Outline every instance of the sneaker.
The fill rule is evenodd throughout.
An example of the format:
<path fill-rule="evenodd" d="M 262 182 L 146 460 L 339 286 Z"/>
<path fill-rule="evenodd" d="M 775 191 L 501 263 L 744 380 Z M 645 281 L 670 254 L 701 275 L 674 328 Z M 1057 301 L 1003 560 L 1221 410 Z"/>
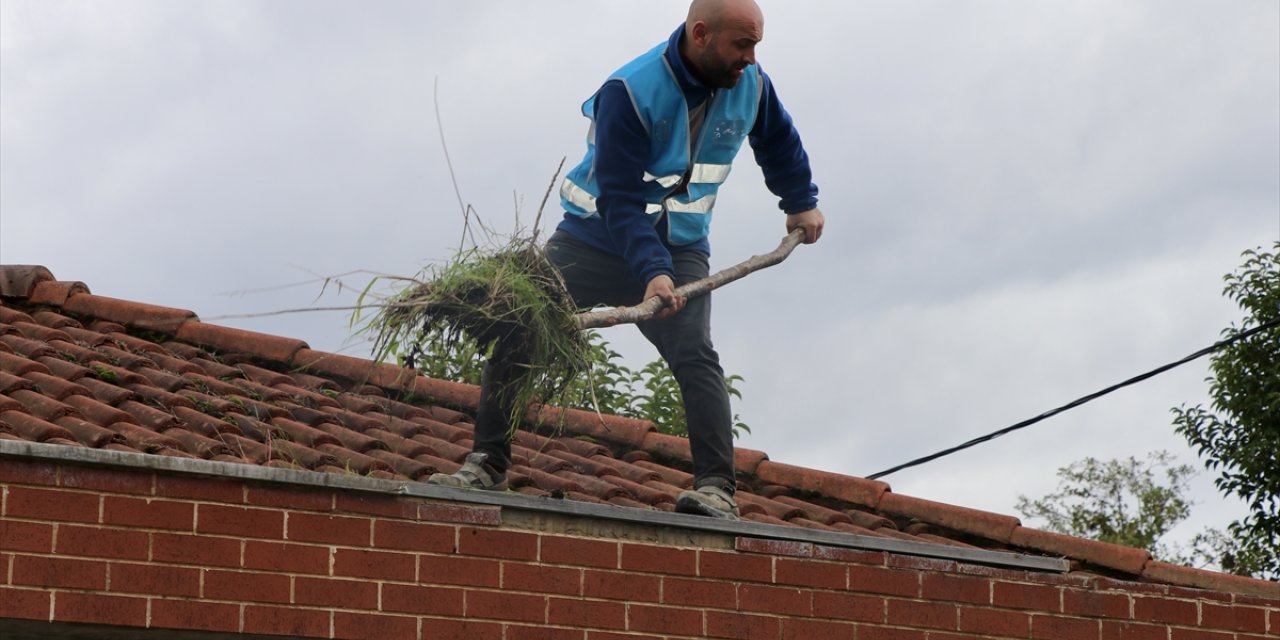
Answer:
<path fill-rule="evenodd" d="M 429 477 L 428 484 L 456 488 L 494 490 L 505 490 L 507 486 L 505 473 L 499 472 L 486 462 L 490 454 L 474 452 L 467 455 L 461 468 L 452 474 L 436 473 Z"/>
<path fill-rule="evenodd" d="M 675 511 L 681 513 L 701 515 L 729 520 L 738 520 L 740 515 L 738 508 L 731 492 L 717 485 L 704 485 L 691 491 L 684 491 L 678 497 L 675 507 Z"/>

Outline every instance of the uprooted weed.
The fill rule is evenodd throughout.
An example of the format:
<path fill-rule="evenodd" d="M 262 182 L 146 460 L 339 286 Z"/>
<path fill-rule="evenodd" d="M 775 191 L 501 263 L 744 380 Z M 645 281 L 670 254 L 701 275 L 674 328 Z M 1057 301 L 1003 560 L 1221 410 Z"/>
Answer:
<path fill-rule="evenodd" d="M 559 274 L 535 238 L 513 238 L 497 249 L 468 248 L 445 264 L 428 268 L 389 300 L 364 328 L 374 336 L 374 354 L 379 361 L 395 354 L 409 367 L 422 355 L 460 350 L 469 340 L 479 347 L 479 353 L 489 355 L 490 366 L 510 373 L 499 393 L 511 413 L 509 424 L 515 429 L 530 402 L 557 402 L 590 360 L 590 346 L 574 317 L 576 309 Z"/>

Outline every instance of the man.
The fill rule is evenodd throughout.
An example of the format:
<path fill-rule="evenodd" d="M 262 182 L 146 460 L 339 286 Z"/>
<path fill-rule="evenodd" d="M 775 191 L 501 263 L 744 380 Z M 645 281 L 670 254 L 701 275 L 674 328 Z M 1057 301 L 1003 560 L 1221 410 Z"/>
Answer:
<path fill-rule="evenodd" d="M 694 488 L 678 496 L 676 511 L 737 519 L 730 405 L 723 372 L 710 338 L 710 295 L 688 300 L 674 293 L 677 286 L 708 276 L 709 226 L 715 198 L 743 141 L 749 139 L 767 184 L 787 215 L 786 230 L 804 229 L 806 243 L 817 242 L 825 225 L 803 146 L 769 79 L 755 63 L 755 47 L 763 37 L 763 15 L 753 0 L 693 0 L 686 22 L 663 43 L 619 69 L 581 109 L 592 121 L 586 156 L 567 176 L 560 192 L 566 215 L 546 247 L 579 307 L 600 305 L 629 306 L 656 296 L 665 303 L 660 314 L 638 326 L 667 362 L 682 390 L 693 462 Z M 449 486 L 492 489 L 505 487 L 505 474 L 510 465 L 509 404 L 502 402 L 501 382 L 519 371 L 498 371 L 492 363 L 485 372 L 473 450 L 458 473 L 433 475 L 428 482 Z"/>

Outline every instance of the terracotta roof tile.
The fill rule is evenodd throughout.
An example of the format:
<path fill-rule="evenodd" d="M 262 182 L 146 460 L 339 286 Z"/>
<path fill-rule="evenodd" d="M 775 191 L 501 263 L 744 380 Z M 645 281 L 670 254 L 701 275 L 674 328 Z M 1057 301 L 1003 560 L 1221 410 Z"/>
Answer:
<path fill-rule="evenodd" d="M 0 267 L 0 438 L 344 474 L 420 481 L 433 472 L 453 473 L 470 450 L 478 388 L 424 377 L 408 369 L 350 356 L 311 350 L 304 341 L 204 323 L 189 311 L 93 295 L 83 283 L 58 281 L 42 267 Z M 1015 518 L 892 493 L 885 483 L 771 461 L 764 452 L 738 448 L 739 501 L 745 520 L 963 547 L 1018 550 L 1031 554 L 1065 556 L 1084 566 L 1158 582 L 1266 595 L 1258 582 L 1151 561 L 1147 552 L 1023 528 Z M 689 441 L 657 432 L 648 421 L 545 406 L 531 408 L 513 446 L 512 490 L 527 495 L 669 511 L 678 493 L 691 485 Z"/>

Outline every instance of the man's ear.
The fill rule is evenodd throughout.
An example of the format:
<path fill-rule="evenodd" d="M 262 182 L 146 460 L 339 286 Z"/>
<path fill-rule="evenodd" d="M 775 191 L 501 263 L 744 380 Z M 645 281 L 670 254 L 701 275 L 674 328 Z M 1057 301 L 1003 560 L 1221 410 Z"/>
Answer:
<path fill-rule="evenodd" d="M 692 26 L 691 32 L 693 43 L 700 49 L 705 48 L 709 39 L 710 31 L 708 25 L 702 21 L 696 21 Z"/>

